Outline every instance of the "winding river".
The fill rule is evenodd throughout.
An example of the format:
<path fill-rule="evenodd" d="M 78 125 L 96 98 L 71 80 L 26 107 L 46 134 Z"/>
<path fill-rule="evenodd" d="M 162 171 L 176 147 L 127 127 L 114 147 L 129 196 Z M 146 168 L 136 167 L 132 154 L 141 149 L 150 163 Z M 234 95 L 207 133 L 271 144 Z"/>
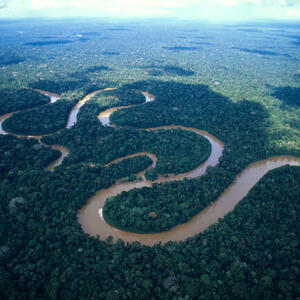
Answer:
<path fill-rule="evenodd" d="M 75 125 L 77 121 L 77 116 L 79 112 L 81 107 L 96 94 L 105 91 L 113 90 L 116 88 L 105 88 L 107 89 L 103 89 L 92 92 L 87 95 L 81 100 L 77 103 L 71 111 L 69 115 L 69 116 L 66 127 L 67 128 L 69 129 Z"/>
<path fill-rule="evenodd" d="M 111 123 L 109 118 L 112 113 L 118 110 L 131 107 L 136 105 L 129 105 L 127 106 L 121 106 L 108 109 L 100 113 L 98 116 L 99 121 L 100 121 L 103 126 L 114 126 Z M 151 102 L 155 100 L 155 97 L 151 94 L 143 91 L 139 91 L 145 96 L 145 103 L 141 103 L 143 104 Z"/>
<path fill-rule="evenodd" d="M 124 191 L 128 191 L 134 188 L 150 187 L 152 183 L 148 181 L 124 183 L 117 183 L 109 188 L 98 191 L 78 213 L 78 220 L 85 232 L 93 236 L 99 235 L 102 240 L 112 235 L 114 240 L 121 239 L 127 242 L 132 242 L 137 241 L 142 244 L 152 246 L 160 242 L 163 244 L 169 241 L 183 241 L 203 231 L 209 226 L 217 222 L 219 218 L 223 218 L 228 213 L 238 204 L 264 175 L 271 170 L 288 164 L 300 166 L 300 158 L 287 156 L 279 156 L 250 164 L 247 168 L 236 177 L 234 181 L 221 195 L 218 199 L 203 210 L 189 221 L 174 227 L 171 230 L 159 233 L 149 234 L 140 234 L 123 231 L 109 225 L 104 220 L 102 214 L 102 209 L 107 198 L 117 195 Z M 165 178 L 163 181 L 159 180 L 155 182 L 165 182 Z"/>
<path fill-rule="evenodd" d="M 41 138 L 47 135 L 22 135 L 14 134 L 10 132 L 7 132 L 3 129 L 2 124 L 6 119 L 10 117 L 14 114 L 19 112 L 20 111 L 17 111 L 9 113 L 0 116 L 0 134 L 4 135 L 8 134 L 13 135 L 19 138 L 31 138 L 36 139 L 39 143 L 45 147 L 50 147 L 55 150 L 57 150 L 61 152 L 61 156 L 56 160 L 52 162 L 49 166 L 46 167 L 47 170 L 52 171 L 53 171 L 55 167 L 61 164 L 64 158 L 68 155 L 70 151 L 65 147 L 60 145 L 48 145 L 42 142 L 41 143 Z M 33 89 L 36 91 L 49 97 L 50 99 L 50 103 L 55 103 L 59 98 L 60 100 L 60 95 L 46 91 L 38 89 Z"/>
<path fill-rule="evenodd" d="M 50 97 L 50 103 L 55 103 L 59 98 L 60 100 L 60 95 L 50 92 L 38 89 L 33 89 L 36 91 L 49 97 Z"/>
<path fill-rule="evenodd" d="M 193 170 L 184 174 L 174 175 L 171 174 L 167 177 L 159 177 L 159 179 L 153 182 L 146 180 L 144 176 L 145 170 L 137 174 L 137 176 L 142 176 L 142 181 L 123 183 L 117 182 L 109 188 L 98 191 L 78 213 L 78 220 L 85 232 L 90 235 L 95 236 L 99 236 L 103 240 L 111 235 L 114 240 L 121 239 L 127 242 L 131 242 L 138 241 L 143 244 L 152 246 L 160 242 L 163 244 L 169 241 L 182 241 L 203 231 L 209 226 L 217 222 L 219 218 L 223 218 L 228 213 L 238 204 L 264 175 L 271 170 L 287 165 L 300 166 L 300 158 L 292 156 L 278 156 L 257 162 L 251 164 L 240 173 L 229 187 L 221 194 L 219 198 L 186 223 L 174 227 L 170 230 L 165 232 L 150 234 L 139 234 L 123 231 L 115 228 L 107 224 L 103 218 L 102 213 L 102 209 L 107 198 L 114 196 L 124 191 L 128 191 L 134 188 L 150 187 L 154 183 L 158 183 L 197 177 L 204 174 L 208 166 L 215 166 L 221 157 L 224 146 L 222 142 L 207 132 L 193 128 L 175 125 L 144 129 L 152 131 L 162 129 L 168 130 L 173 129 L 180 129 L 190 131 L 201 135 L 209 140 L 212 150 L 208 159 L 202 164 Z M 76 124 L 78 112 L 85 102 L 97 93 L 110 89 L 104 89 L 93 92 L 87 95 L 74 107 L 70 113 L 66 128 L 70 128 Z M 97 116 L 103 126 L 114 126 L 109 122 L 109 117 L 114 111 L 132 106 L 122 106 L 108 109 Z M 53 170 L 68 155 L 69 150 L 62 146 L 58 145 L 49 145 L 49 146 L 62 152 L 62 156 L 47 167 L 48 170 Z M 104 166 L 119 162 L 124 159 L 143 155 L 147 155 L 152 159 L 153 163 L 148 169 L 155 166 L 157 159 L 156 155 L 146 152 L 140 152 L 117 159 Z M 0 116 L 0 134 L 12 134 L 4 131 L 1 124 L 6 119 L 16 112 Z M 52 103 L 59 99 L 59 95 L 40 90 L 35 90 L 50 97 Z M 154 96 L 146 92 L 140 91 L 145 97 L 145 103 L 155 100 Z M 41 136 L 27 136 L 15 135 L 18 137 L 29 137 L 37 139 L 40 143 Z"/>
<path fill-rule="evenodd" d="M 68 156 L 70 151 L 66 147 L 59 145 L 48 145 L 42 142 L 41 143 L 41 138 L 51 134 L 39 135 L 22 135 L 14 134 L 10 132 L 7 132 L 3 129 L 2 124 L 3 122 L 14 114 L 20 111 L 17 111 L 9 113 L 0 116 L 0 134 L 4 135 L 8 134 L 13 135 L 19 138 L 33 138 L 37 140 L 41 144 L 45 147 L 50 147 L 55 150 L 61 151 L 61 156 L 56 160 L 46 167 L 46 170 L 53 171 L 55 167 L 60 165 L 65 157 Z M 108 89 L 103 89 L 92 92 L 87 95 L 74 106 L 69 115 L 67 123 L 66 128 L 71 128 L 76 124 L 77 120 L 77 116 L 82 106 L 97 93 L 109 90 L 113 90 L 115 88 L 106 88 Z M 59 98 L 60 100 L 60 95 L 50 92 L 38 89 L 33 89 L 36 91 L 49 97 L 50 99 L 50 103 L 55 103 Z"/>
<path fill-rule="evenodd" d="M 211 147 L 211 154 L 206 161 L 195 169 L 189 172 L 175 176 L 161 177 L 154 182 L 148 181 L 143 176 L 143 181 L 123 183 L 118 182 L 109 188 L 98 191 L 78 213 L 78 220 L 85 232 L 93 236 L 99 236 L 103 240 L 111 235 L 114 241 L 121 239 L 127 242 L 132 242 L 137 241 L 142 244 L 152 246 L 160 242 L 163 244 L 169 241 L 183 241 L 203 231 L 209 226 L 217 222 L 219 218 L 222 218 L 234 208 L 247 194 L 264 175 L 271 170 L 288 164 L 300 166 L 300 158 L 289 156 L 279 156 L 256 162 L 251 164 L 238 175 L 233 182 L 220 196 L 216 201 L 203 210 L 189 221 L 174 227 L 170 230 L 165 232 L 150 234 L 139 234 L 120 230 L 106 223 L 103 217 L 102 212 L 106 199 L 119 194 L 124 191 L 128 191 L 135 188 L 150 187 L 154 183 L 158 183 L 197 177 L 204 174 L 208 166 L 215 166 L 222 154 L 224 146 L 222 142 L 207 132 L 193 128 L 175 125 L 150 128 L 144 130 L 173 129 L 179 129 L 191 131 L 201 135 L 209 140 Z M 130 107 L 131 106 L 123 106 L 105 110 L 97 116 L 103 126 L 113 126 L 109 120 L 110 115 L 117 110 Z M 117 159 L 110 163 L 116 163 L 126 158 L 141 155 L 147 155 L 152 159 L 154 166 L 157 158 L 153 158 L 153 154 L 145 153 L 138 153 L 133 155 Z M 155 100 L 153 95 L 148 95 L 151 101 Z M 137 176 L 145 174 L 140 172 Z"/>

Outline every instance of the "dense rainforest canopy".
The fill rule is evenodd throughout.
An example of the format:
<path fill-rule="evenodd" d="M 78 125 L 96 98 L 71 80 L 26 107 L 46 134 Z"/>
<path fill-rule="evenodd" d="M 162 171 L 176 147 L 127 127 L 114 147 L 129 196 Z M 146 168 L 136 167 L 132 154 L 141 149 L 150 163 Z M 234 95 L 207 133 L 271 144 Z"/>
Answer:
<path fill-rule="evenodd" d="M 30 89 L 11 89 L 8 88 L 0 90 L 0 115 L 4 115 L 3 114 L 25 109 L 49 103 L 50 101 L 49 97 L 45 96 L 40 93 Z"/>
<path fill-rule="evenodd" d="M 9 135 L 0 135 L 0 282 L 0 299 L 249 299 L 295 299 L 300 296 L 299 231 L 300 167 L 286 166 L 272 171 L 262 178 L 235 209 L 203 232 L 181 242 L 170 242 L 149 247 L 136 242 L 130 243 L 86 235 L 77 219 L 77 213 L 95 193 L 116 183 L 137 180 L 136 174 L 149 168 L 153 162 L 148 156 L 142 155 L 106 165 L 115 159 L 139 152 L 151 152 L 159 158 L 155 167 L 147 170 L 146 177 L 154 181 L 156 176 L 191 171 L 209 156 L 211 148 L 207 140 L 192 132 L 177 129 L 147 131 L 146 128 L 175 124 L 207 131 L 224 143 L 224 150 L 218 164 L 211 168 L 201 177 L 159 184 L 127 192 L 110 199 L 104 209 L 104 214 L 114 225 L 136 231 L 149 232 L 165 230 L 187 221 L 217 198 L 250 163 L 277 155 L 300 156 L 299 119 L 299 59 L 297 27 L 274 24 L 260 28 L 253 26 L 222 26 L 190 24 L 168 26 L 151 22 L 143 25 L 69 22 L 0 23 L 0 89 L 1 115 L 20 110 L 2 123 L 4 130 L 25 134 L 51 134 L 42 138 L 43 145 L 37 139 L 19 138 Z M 106 88 L 116 89 L 96 94 L 81 107 L 75 125 L 69 129 L 65 128 L 71 110 L 86 94 Z M 66 146 L 71 152 L 53 172 L 47 171 L 47 166 L 61 155 L 46 145 Z M 111 120 L 116 126 L 103 126 L 97 116 L 108 108 L 135 105 L 111 114 Z M 61 99 L 50 105 L 50 99 L 32 88 L 60 94 Z M 146 104 L 141 90 L 155 95 L 155 101 Z"/>

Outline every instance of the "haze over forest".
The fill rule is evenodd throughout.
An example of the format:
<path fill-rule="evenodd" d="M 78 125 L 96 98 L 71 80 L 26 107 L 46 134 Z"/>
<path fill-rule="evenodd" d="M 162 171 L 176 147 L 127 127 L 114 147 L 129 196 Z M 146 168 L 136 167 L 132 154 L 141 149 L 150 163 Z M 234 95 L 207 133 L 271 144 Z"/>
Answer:
<path fill-rule="evenodd" d="M 158 0 L 143 1 L 135 0 L 87 0 L 83 2 L 76 0 L 66 0 L 62 1 L 56 0 L 27 0 L 23 1 L 13 0 L 2 0 L 0 3 L 0 17 L 7 18 L 49 17 L 59 18 L 64 17 L 92 17 L 105 18 L 109 17 L 118 18 L 175 18 L 187 20 L 202 20 L 216 22 L 229 20 L 232 22 L 250 20 L 266 19 L 271 20 L 299 20 L 300 16 L 300 4 L 298 0 L 213 0 L 209 1 L 201 0 L 166 0 L 162 1 Z"/>

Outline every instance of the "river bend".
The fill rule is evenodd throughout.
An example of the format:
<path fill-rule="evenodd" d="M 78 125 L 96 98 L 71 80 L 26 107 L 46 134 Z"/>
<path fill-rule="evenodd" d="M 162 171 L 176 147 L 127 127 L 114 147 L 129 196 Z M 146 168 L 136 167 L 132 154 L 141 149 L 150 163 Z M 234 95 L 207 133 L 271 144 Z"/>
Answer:
<path fill-rule="evenodd" d="M 209 140 L 212 150 L 208 159 L 202 164 L 193 170 L 183 174 L 176 175 L 171 175 L 166 178 L 160 176 L 158 180 L 152 182 L 145 180 L 144 171 L 136 174 L 143 177 L 143 181 L 123 183 L 118 182 L 107 189 L 103 189 L 97 192 L 78 213 L 78 220 L 85 232 L 90 235 L 95 236 L 99 235 L 103 240 L 111 235 L 114 240 L 121 239 L 127 242 L 132 242 L 137 241 L 143 244 L 151 246 L 160 242 L 164 244 L 169 241 L 182 241 L 203 231 L 209 226 L 217 222 L 219 218 L 223 218 L 227 214 L 238 204 L 264 175 L 271 170 L 287 165 L 300 166 L 300 158 L 292 156 L 278 156 L 250 164 L 237 176 L 233 182 L 220 196 L 216 201 L 212 203 L 189 221 L 183 224 L 178 225 L 167 231 L 159 233 L 149 234 L 140 234 L 122 231 L 107 224 L 103 218 L 102 213 L 102 209 L 107 198 L 114 196 L 124 191 L 128 191 L 134 188 L 150 187 L 155 182 L 164 182 L 198 177 L 204 174 L 208 166 L 215 166 L 218 162 L 224 148 L 223 143 L 207 132 L 197 129 L 175 125 L 165 126 L 145 129 L 145 130 L 172 129 L 179 129 L 191 131 L 201 135 Z M 113 89 L 111 88 L 92 92 L 79 101 L 70 112 L 66 128 L 70 128 L 76 124 L 79 110 L 91 97 L 100 92 Z M 47 169 L 51 171 L 60 164 L 69 153 L 68 149 L 59 145 L 42 145 L 59 150 L 62 154 L 60 158 L 50 164 Z M 111 108 L 99 114 L 98 118 L 103 126 L 114 126 L 109 122 L 109 117 L 114 111 L 132 106 L 134 105 Z M 125 158 L 129 158 L 141 155 L 148 155 L 154 163 L 148 168 L 155 167 L 157 159 L 155 155 L 147 152 L 141 152 L 117 159 L 106 165 L 107 166 L 112 163 L 117 163 Z M 7 114 L 0 116 L 0 134 L 12 134 L 3 130 L 2 125 L 3 121 L 18 112 L 12 112 Z M 60 96 L 56 94 L 41 90 L 35 90 L 50 97 L 50 103 L 56 102 Z M 155 100 L 154 96 L 146 92 L 140 91 L 145 97 L 145 103 Z M 18 137 L 35 138 L 41 143 L 40 139 L 45 135 L 35 136 L 16 135 Z"/>

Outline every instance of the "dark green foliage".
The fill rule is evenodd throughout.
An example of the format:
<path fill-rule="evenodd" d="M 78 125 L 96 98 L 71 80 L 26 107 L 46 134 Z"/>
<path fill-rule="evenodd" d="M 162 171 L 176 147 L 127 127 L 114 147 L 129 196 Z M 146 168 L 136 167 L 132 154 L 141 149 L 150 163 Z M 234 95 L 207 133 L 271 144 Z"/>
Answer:
<path fill-rule="evenodd" d="M 37 140 L 33 139 L 18 138 L 8 135 L 0 135 L 0 175 L 2 180 L 5 175 L 10 171 L 17 170 L 28 170 L 32 169 L 43 168 L 47 166 L 61 155 L 59 151 L 44 147 L 39 144 Z"/>
<path fill-rule="evenodd" d="M 94 97 L 93 101 L 97 102 L 99 107 L 100 106 L 107 106 L 107 108 L 117 106 L 129 105 L 134 104 L 140 104 L 144 102 L 145 102 L 145 98 L 141 93 L 140 91 L 132 89 L 120 88 L 119 89 L 106 91 L 100 93 Z"/>
<path fill-rule="evenodd" d="M 159 158 L 155 169 L 159 174 L 178 173 L 183 173 L 193 169 L 206 160 L 210 153 L 211 149 L 208 140 L 192 132 L 176 129 L 178 130 L 159 130 L 147 132 L 141 131 L 129 130 L 120 130 L 111 135 L 104 138 L 101 142 L 101 156 L 109 155 L 110 160 L 130 154 L 138 152 L 149 152 L 154 154 Z M 113 143 L 114 145 L 114 149 L 110 148 Z"/>
<path fill-rule="evenodd" d="M 160 70 L 156 69 L 152 69 L 152 70 L 147 71 L 148 74 L 152 76 L 160 76 L 164 74 L 165 73 Z"/>
<path fill-rule="evenodd" d="M 103 137 L 114 132 L 114 129 L 110 127 L 105 127 L 101 126 L 97 116 L 99 113 L 111 107 L 143 103 L 145 101 L 145 97 L 137 90 L 120 89 L 118 90 L 114 90 L 102 92 L 97 94 L 88 101 L 79 111 L 77 123 L 71 130 L 64 129 L 57 135 L 46 137 L 44 139 L 46 143 L 57 144 L 61 144 L 66 146 L 74 151 L 69 159 L 79 162 L 88 156 L 90 161 L 99 161 L 99 153 L 103 153 L 99 145 Z"/>
<path fill-rule="evenodd" d="M 170 66 L 166 66 L 162 68 L 166 73 L 173 75 L 186 76 L 190 76 L 194 74 L 194 72 L 190 70 L 186 70 L 182 68 L 176 66 L 172 66 L 168 65 Z"/>
<path fill-rule="evenodd" d="M 51 136 L 43 138 L 43 141 L 50 144 L 62 144 L 73 150 L 70 156 L 67 158 L 66 163 L 71 164 L 75 164 L 83 161 L 88 162 L 99 162 L 102 164 L 108 163 L 114 159 L 139 152 L 149 152 L 154 154 L 159 158 L 156 167 L 156 171 L 161 174 L 176 173 L 183 173 L 193 169 L 206 160 L 210 153 L 211 149 L 209 142 L 204 138 L 192 132 L 180 130 L 160 130 L 147 132 L 134 130 L 130 129 L 126 130 L 124 129 L 115 131 L 111 128 L 107 127 L 101 127 L 96 131 L 87 128 L 95 122 L 90 120 L 86 128 L 89 132 L 94 134 L 88 139 L 84 138 L 85 133 L 80 130 L 75 128 L 66 133 L 63 131 L 57 136 Z M 74 141 L 68 140 L 74 136 Z M 98 138 L 95 134 L 99 134 Z"/>
<path fill-rule="evenodd" d="M 91 91 L 101 89 L 98 85 L 97 87 L 87 84 L 87 85 L 76 91 L 63 94 L 63 97 L 57 102 L 21 112 L 14 115 L 3 122 L 3 128 L 12 133 L 28 135 L 41 135 L 55 132 L 62 129 L 66 126 L 69 114 L 71 110 L 81 98 Z M 47 82 L 50 84 L 49 88 L 41 86 L 37 83 L 37 87 L 43 89 L 53 91 L 55 82 Z M 48 99 L 48 97 L 44 96 Z"/>
<path fill-rule="evenodd" d="M 292 87 L 287 87 L 289 86 L 285 87 L 282 87 L 274 88 L 273 96 L 277 98 L 283 102 L 285 104 L 286 104 L 297 107 L 300 106 L 300 88 Z"/>
<path fill-rule="evenodd" d="M 74 79 L 79 80 L 76 87 L 82 90 L 82 88 L 86 88 L 88 86 L 88 82 L 89 80 L 87 76 L 95 76 L 94 72 L 95 73 L 101 73 L 104 71 L 111 71 L 113 70 L 108 67 L 104 66 L 93 66 L 84 70 L 71 73 L 68 75 L 72 78 L 76 78 Z M 81 83 L 81 86 L 78 85 L 78 83 Z M 89 89 L 92 90 L 94 89 Z M 91 74 L 92 73 L 94 74 Z"/>
<path fill-rule="evenodd" d="M 142 82 L 138 82 L 127 87 L 147 90 L 156 96 L 156 100 L 149 104 L 117 111 L 112 114 L 110 118 L 113 122 L 123 126 L 129 126 L 141 128 L 146 128 L 174 124 L 206 130 L 224 142 L 226 148 L 230 149 L 231 153 L 225 153 L 224 157 L 229 154 L 232 158 L 247 160 L 247 157 L 257 160 L 261 159 L 263 156 L 265 142 L 268 138 L 266 132 L 268 125 L 267 113 L 261 105 L 255 102 L 243 101 L 236 103 L 231 102 L 225 97 L 210 90 L 207 86 L 201 85 L 192 85 L 170 82 L 167 83 L 159 81 L 146 81 Z M 234 155 L 232 151 L 237 151 Z M 258 151 L 262 151 L 260 155 Z"/>
<path fill-rule="evenodd" d="M 18 134 L 31 135 L 37 135 L 46 134 L 50 133 L 55 132 L 65 127 L 68 119 L 69 113 L 72 108 L 74 104 L 68 101 L 64 100 L 60 100 L 55 103 L 24 111 L 15 114 L 3 122 L 3 127 L 6 131 Z"/>
<path fill-rule="evenodd" d="M 111 69 L 105 66 L 94 66 L 89 68 L 85 71 L 88 72 L 99 72 L 105 70 L 103 71 L 108 71 Z"/>
<path fill-rule="evenodd" d="M 150 82 L 140 82 L 130 86 L 141 89 L 147 89 L 156 96 L 156 100 L 147 106 L 138 106 L 125 110 L 116 111 L 111 117 L 111 121 L 121 125 L 141 127 L 154 127 L 162 125 L 177 124 L 206 130 L 218 137 L 225 142 L 225 150 L 218 166 L 212 169 L 204 176 L 193 181 L 187 181 L 156 185 L 151 188 L 144 188 L 140 190 L 132 190 L 127 193 L 123 193 L 115 198 L 106 209 L 106 213 L 112 219 L 118 220 L 123 222 L 122 226 L 126 226 L 132 230 L 158 231 L 166 230 L 179 223 L 185 222 L 197 213 L 217 197 L 234 179 L 234 175 L 241 171 L 247 164 L 254 160 L 258 160 L 270 155 L 272 150 L 275 155 L 276 149 L 270 150 L 262 146 L 268 138 L 265 131 L 267 125 L 265 112 L 261 106 L 252 102 L 231 103 L 226 98 L 211 91 L 207 87 L 199 85 L 186 85 L 175 83 Z M 160 211 L 159 217 L 154 221 L 144 218 L 151 211 Z M 132 215 L 133 206 L 140 212 Z M 136 202 L 139 195 L 143 197 L 144 201 Z M 123 206 L 122 217 L 120 215 L 120 202 Z M 176 96 L 172 93 L 176 89 Z M 191 157 L 187 155 L 189 162 Z"/>
<path fill-rule="evenodd" d="M 75 167 L 68 170 L 60 167 L 53 174 L 34 171 L 21 174 L 12 173 L 2 182 L 1 199 L 0 232 L 3 237 L 1 246 L 6 245 L 9 249 L 0 259 L 1 297 L 29 298 L 33 295 L 37 298 L 47 298 L 53 294 L 57 297 L 67 299 L 71 298 L 84 299 L 99 295 L 103 298 L 118 296 L 122 299 L 170 299 L 174 297 L 183 297 L 211 299 L 226 298 L 271 299 L 288 297 L 292 299 L 298 296 L 299 278 L 299 268 L 297 262 L 300 257 L 298 245 L 300 235 L 296 213 L 299 209 L 299 187 L 300 167 L 286 167 L 269 173 L 232 212 L 217 224 L 194 238 L 180 243 L 169 243 L 164 246 L 158 245 L 152 248 L 135 243 L 126 246 L 121 240 L 115 244 L 101 242 L 85 235 L 76 221 L 76 211 L 85 202 L 84 198 L 106 181 L 100 179 L 104 174 L 101 169 Z M 18 209 L 16 214 L 9 214 L 7 207 L 9 200 L 17 196 L 23 196 L 27 201 L 25 209 Z M 120 166 L 133 170 L 125 161 L 111 168 L 122 170 Z M 111 169 L 103 179 L 113 178 L 113 170 Z M 22 188 L 19 192 L 14 189 L 22 184 Z M 40 186 L 40 190 L 36 192 L 36 186 Z M 282 187 L 279 191 L 277 185 Z"/>
<path fill-rule="evenodd" d="M 137 179 L 137 178 L 135 174 L 131 174 L 128 178 L 128 181 L 136 181 Z"/>
<path fill-rule="evenodd" d="M 148 157 L 122 162 L 108 168 L 103 168 L 100 156 L 104 136 L 114 149 L 114 128 L 101 126 L 95 116 L 106 107 L 91 101 L 83 106 L 78 116 L 78 122 L 71 130 L 64 130 L 48 139 L 70 145 L 71 155 L 52 173 L 44 171 L 46 153 L 32 148 L 20 139 L 13 143 L 1 138 L 1 149 L 14 155 L 0 158 L 6 163 L 0 173 L 0 299 L 7 299 L 242 299 L 295 299 L 299 298 L 299 191 L 300 167 L 285 167 L 267 174 L 231 214 L 201 234 L 184 242 L 148 247 L 135 243 L 128 245 L 121 241 L 114 243 L 109 238 L 104 242 L 86 235 L 77 221 L 77 212 L 97 190 L 110 186 L 118 179 L 130 176 L 151 164 Z M 124 123 L 144 128 L 151 124 L 181 124 L 207 130 L 225 142 L 225 150 L 219 166 L 209 169 L 203 186 L 201 180 L 185 181 L 178 185 L 173 183 L 170 188 L 175 196 L 193 193 L 199 197 L 191 197 L 205 206 L 205 198 L 215 200 L 220 191 L 228 186 L 239 171 L 251 162 L 279 154 L 294 154 L 299 157 L 299 133 L 291 124 L 298 125 L 298 106 L 278 106 L 278 102 L 271 98 L 266 86 L 296 86 L 292 74 L 297 71 L 299 61 L 282 60 L 280 55 L 254 55 L 238 55 L 229 48 L 233 43 L 239 47 L 271 51 L 272 45 L 294 56 L 299 45 L 299 22 L 277 23 L 261 23 L 262 32 L 249 42 L 248 37 L 255 35 L 237 30 L 223 31 L 225 26 L 181 23 L 176 19 L 176 26 L 159 25 L 152 19 L 145 26 L 136 22 L 125 24 L 131 31 L 119 32 L 116 25 L 98 23 L 94 21 L 48 21 L 30 19 L 29 21 L 0 20 L 2 62 L 1 89 L 27 86 L 43 77 L 35 87 L 57 93 L 68 92 L 68 99 L 74 103 L 96 87 L 113 87 L 128 82 L 144 80 L 147 75 L 138 68 L 144 64 L 191 66 L 198 76 L 176 78 L 177 83 L 171 82 L 168 74 L 162 74 L 162 83 L 146 82 L 130 86 L 153 93 L 160 104 L 156 106 L 155 102 L 147 104 L 149 115 L 140 107 L 136 121 L 130 110 L 124 114 Z M 36 41 L 39 36 L 46 35 L 55 39 L 68 39 L 76 33 L 104 31 L 111 27 L 116 28 L 111 37 L 95 37 L 86 42 L 38 47 L 22 46 L 24 42 Z M 215 48 L 203 47 L 202 51 L 162 51 L 161 45 L 176 45 L 180 35 L 185 37 L 184 46 L 196 39 L 213 38 Z M 230 98 L 213 93 L 207 88 L 197 88 L 177 82 L 213 84 L 216 78 L 221 84 L 214 89 Z M 20 205 L 12 215 L 8 208 L 11 200 L 20 197 L 26 199 L 26 205 Z M 87 68 L 103 64 L 103 58 L 112 71 L 102 71 L 83 74 Z M 123 55 L 100 57 L 101 49 L 114 49 Z M 134 151 L 127 143 L 125 152 L 113 150 L 116 155 Z M 84 164 L 90 159 L 96 163 L 94 169 Z M 169 192 L 168 188 L 157 187 L 159 193 Z M 17 145 L 21 141 L 26 150 L 22 152 Z M 70 90 L 76 94 L 76 98 L 70 97 Z M 276 32 L 284 33 L 285 37 L 277 36 Z M 233 29 L 239 29 L 242 25 L 234 25 Z M 16 30 L 25 30 L 21 36 Z M 8 48 L 13 57 L 6 55 Z M 26 62 L 17 64 L 24 57 Z M 72 76 L 79 71 L 78 77 Z"/>
<path fill-rule="evenodd" d="M 79 76 L 77 80 L 64 80 L 64 79 L 52 81 L 53 80 L 40 80 L 36 82 L 30 84 L 30 87 L 33 88 L 40 89 L 53 92 L 60 94 L 63 93 L 84 87 L 87 83 L 87 79 L 83 77 L 83 78 Z"/>
<path fill-rule="evenodd" d="M 193 192 L 185 193 L 186 189 L 182 184 L 176 182 L 171 184 L 156 185 L 151 188 L 144 188 L 141 190 L 132 190 L 127 193 L 123 193 L 117 196 L 106 203 L 103 211 L 105 218 L 108 217 L 111 223 L 120 228 L 126 228 L 131 231 L 137 232 L 157 232 L 166 230 L 178 224 L 186 221 L 194 215 L 210 201 L 207 193 L 204 193 L 205 187 L 209 188 L 215 184 L 213 180 L 205 183 L 205 186 L 201 192 L 194 194 Z M 163 174 L 174 173 L 183 173 L 192 169 L 199 165 L 206 160 L 210 153 L 210 148 L 207 140 L 193 133 L 180 130 L 150 132 L 145 140 L 140 132 L 138 141 L 142 143 L 143 148 L 136 148 L 135 152 L 146 151 L 156 154 L 158 159 L 155 169 L 151 169 L 146 172 L 146 179 L 154 181 L 157 177 L 157 173 Z M 120 141 L 120 146 L 115 147 L 124 151 L 129 145 L 131 149 L 133 144 L 138 145 L 131 137 L 128 133 L 121 132 L 119 133 L 127 138 Z M 154 222 L 149 215 L 151 211 L 159 212 L 159 216 Z M 105 153 L 105 145 L 112 144 L 105 139 L 101 150 Z M 112 141 L 118 142 L 119 140 L 115 134 Z M 189 184 L 189 190 L 191 191 L 196 189 Z M 204 194 L 207 198 L 206 200 L 202 199 Z M 137 199 L 145 199 L 140 201 Z"/>
<path fill-rule="evenodd" d="M 148 180 L 156 180 L 158 177 L 157 170 L 156 170 L 152 168 L 151 169 L 146 171 L 145 174 L 145 178 Z"/>
<path fill-rule="evenodd" d="M 162 66 L 156 65 L 150 65 L 142 68 L 149 69 L 151 69 L 147 71 L 147 73 L 152 76 L 172 75 L 185 76 L 190 76 L 195 74 L 195 72 L 190 70 L 187 70 L 183 68 L 173 65 Z"/>
<path fill-rule="evenodd" d="M 27 89 L 4 89 L 0 90 L 0 115 L 7 113 L 16 111 L 41 105 L 46 104 L 50 102 L 50 98 L 38 92 L 34 91 L 30 89 Z"/>
<path fill-rule="evenodd" d="M 115 226 L 119 228 L 125 228 L 129 231 L 138 232 L 158 232 L 167 230 L 178 224 L 186 222 L 206 206 L 218 196 L 217 182 L 211 177 L 206 176 L 198 180 L 191 180 L 179 182 L 173 182 L 162 184 L 154 184 L 151 188 L 133 189 L 126 193 L 124 192 L 106 202 L 103 212 L 105 219 L 109 221 L 113 220 Z M 154 221 L 148 214 L 153 211 L 158 212 L 158 216 Z M 224 180 L 218 184 L 222 187 Z M 222 181 L 219 176 L 218 181 Z"/>
<path fill-rule="evenodd" d="M 32 88 L 34 88 L 49 91 L 60 94 L 64 94 L 63 96 L 65 97 L 70 94 L 77 94 L 77 101 L 80 94 L 83 96 L 88 93 L 94 91 L 98 89 L 105 88 L 108 83 L 107 81 L 102 81 L 95 84 L 91 82 L 88 76 L 90 73 L 90 77 L 95 75 L 91 73 L 98 72 L 107 71 L 112 70 L 104 66 L 95 66 L 85 69 L 87 70 L 82 70 L 75 72 L 74 71 L 67 74 L 67 76 L 60 75 L 53 77 L 50 79 L 39 79 L 38 81 L 32 82 L 28 85 Z"/>

